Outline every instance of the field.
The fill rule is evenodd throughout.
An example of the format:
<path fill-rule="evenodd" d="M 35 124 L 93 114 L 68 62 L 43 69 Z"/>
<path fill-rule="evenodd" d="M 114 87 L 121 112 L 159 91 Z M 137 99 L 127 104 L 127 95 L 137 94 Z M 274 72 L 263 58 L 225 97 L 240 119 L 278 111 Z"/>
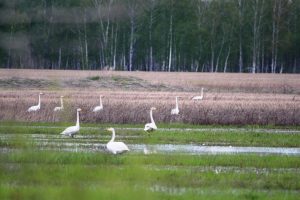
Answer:
<path fill-rule="evenodd" d="M 0 199 L 162 199 L 298 199 L 300 194 L 300 75 L 277 75 L 178 73 L 159 73 L 95 71 L 78 72 L 74 71 L 0 70 Z M 106 150 L 105 145 L 112 135 L 104 129 L 115 126 L 117 135 L 116 140 L 125 142 L 130 147 L 130 152 L 120 155 L 111 155 Z M 82 108 L 80 133 L 73 138 L 65 137 L 58 134 L 66 127 L 75 124 L 77 107 Z M 144 123 L 150 122 L 149 109 L 153 106 L 158 109 L 152 113 L 158 127 L 157 131 L 150 133 L 143 132 Z M 26 112 L 28 107 L 37 104 L 38 92 L 44 92 L 41 110 L 35 114 Z M 60 95 L 65 95 L 65 110 L 55 114 L 52 109 L 59 104 Z M 171 116 L 170 111 L 175 105 L 175 96 L 182 96 L 179 102 L 180 116 Z M 103 95 L 104 110 L 98 113 L 91 113 L 92 108 L 99 103 L 98 95 Z M 199 94 L 201 87 L 205 88 L 204 101 L 192 102 L 191 97 Z"/>

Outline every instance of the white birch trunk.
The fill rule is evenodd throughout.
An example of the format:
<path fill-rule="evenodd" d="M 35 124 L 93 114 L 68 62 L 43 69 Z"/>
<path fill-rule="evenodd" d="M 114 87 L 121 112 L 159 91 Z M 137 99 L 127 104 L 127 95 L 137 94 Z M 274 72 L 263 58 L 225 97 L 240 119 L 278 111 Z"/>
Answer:
<path fill-rule="evenodd" d="M 210 72 L 214 72 L 214 54 L 215 54 L 212 42 L 211 43 L 211 62 L 210 66 L 211 64 L 210 68 Z"/>
<path fill-rule="evenodd" d="M 85 8 L 84 21 L 84 32 L 85 46 L 85 68 L 87 69 L 89 65 L 88 54 L 88 44 L 87 40 L 86 25 L 86 10 Z"/>
<path fill-rule="evenodd" d="M 242 42 L 242 23 L 243 25 L 242 20 L 242 0 L 238 0 L 239 14 L 239 71 L 240 73 L 243 72 L 243 57 Z"/>
<path fill-rule="evenodd" d="M 227 68 L 229 56 L 231 51 L 231 47 L 230 44 L 228 50 L 224 65 L 224 72 L 223 70 L 224 73 L 227 72 Z"/>
<path fill-rule="evenodd" d="M 149 42 L 150 46 L 149 53 L 149 61 L 150 59 L 149 66 L 149 71 L 153 71 L 153 51 L 152 38 L 152 34 L 153 18 L 153 14 L 154 0 L 151 0 L 151 4 L 150 7 L 151 5 L 150 15 L 149 30 Z"/>
<path fill-rule="evenodd" d="M 256 72 L 256 47 L 257 43 L 256 45 L 257 37 L 257 26 L 258 4 L 258 0 L 255 0 L 253 8 L 254 13 L 253 26 L 253 36 L 252 53 L 252 67 L 251 72 L 254 73 Z"/>
<path fill-rule="evenodd" d="M 169 51 L 169 58 L 168 65 L 168 69 L 169 73 L 171 71 L 172 57 L 172 47 L 173 39 L 172 41 L 173 37 L 172 38 L 173 32 L 172 34 L 173 30 L 172 32 L 173 20 L 173 15 L 171 12 L 170 21 L 170 27 L 169 32 L 170 30 L 169 35 L 170 33 L 170 39 L 169 44 L 170 42 Z"/>
<path fill-rule="evenodd" d="M 133 54 L 134 48 L 133 50 L 134 36 L 134 24 L 133 13 L 130 18 L 131 18 L 131 28 L 130 39 L 130 43 L 129 58 L 129 71 L 132 71 Z"/>
<path fill-rule="evenodd" d="M 116 68 L 116 54 L 117 44 L 118 30 L 118 25 L 117 23 L 116 31 L 114 39 L 114 47 L 113 62 L 113 70 L 117 69 Z"/>
<path fill-rule="evenodd" d="M 215 72 L 218 72 L 219 62 L 220 57 L 222 52 L 225 41 L 225 33 L 223 33 L 222 41 L 221 46 L 217 59 L 215 68 Z"/>
<path fill-rule="evenodd" d="M 272 57 L 271 61 L 272 59 L 271 66 L 271 73 L 274 73 L 275 69 L 274 71 L 275 65 L 275 31 L 276 33 L 275 28 L 276 30 L 275 22 L 276 4 L 276 0 L 274 3 L 273 9 L 273 13 L 272 17 L 273 15 L 272 28 Z"/>

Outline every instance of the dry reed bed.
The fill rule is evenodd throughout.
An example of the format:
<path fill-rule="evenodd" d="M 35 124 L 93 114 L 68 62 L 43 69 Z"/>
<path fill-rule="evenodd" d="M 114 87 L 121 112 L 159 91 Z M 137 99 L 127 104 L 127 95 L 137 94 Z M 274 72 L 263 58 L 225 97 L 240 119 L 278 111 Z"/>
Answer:
<path fill-rule="evenodd" d="M 26 110 L 31 106 L 36 104 L 38 91 L 4 91 L 0 92 L 0 120 L 33 121 L 64 121 L 75 122 L 76 107 L 82 108 L 81 119 L 83 122 L 104 123 L 145 123 L 150 121 L 149 112 L 149 108 L 153 106 L 158 108 L 153 114 L 155 119 L 158 123 L 162 122 L 166 123 L 173 122 L 199 124 L 264 124 L 287 125 L 300 125 L 300 97 L 295 95 L 275 94 L 230 93 L 207 93 L 204 100 L 196 103 L 189 98 L 196 93 L 178 92 L 174 93 L 168 92 L 135 92 L 113 91 L 100 91 L 96 93 L 92 93 L 89 91 L 66 91 L 46 91 L 42 99 L 42 110 L 36 113 L 28 113 Z M 65 95 L 65 111 L 56 113 L 53 112 L 53 108 L 59 105 L 59 95 Z M 171 109 L 175 107 L 175 96 L 182 96 L 179 102 L 180 116 L 174 116 L 170 115 Z M 93 107 L 99 104 L 99 94 L 104 95 L 103 102 L 104 106 L 104 110 L 98 113 L 92 113 Z"/>

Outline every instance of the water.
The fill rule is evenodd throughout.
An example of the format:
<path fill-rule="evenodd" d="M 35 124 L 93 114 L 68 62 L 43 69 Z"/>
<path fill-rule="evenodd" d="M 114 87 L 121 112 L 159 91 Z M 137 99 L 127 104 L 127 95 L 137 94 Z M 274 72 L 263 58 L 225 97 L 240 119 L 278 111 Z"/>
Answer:
<path fill-rule="evenodd" d="M 195 145 L 183 144 L 185 145 L 163 144 L 148 145 L 140 144 L 135 144 L 133 145 L 129 145 L 129 148 L 131 148 L 137 151 L 144 151 L 145 147 L 150 153 L 177 153 L 197 155 L 198 154 L 243 154 L 247 153 L 264 154 L 274 154 L 295 155 L 300 155 L 300 148 L 295 148 L 273 147 L 244 147 L 222 146 L 205 146 Z"/>
<path fill-rule="evenodd" d="M 300 155 L 300 148 L 272 147 L 247 147 L 225 146 L 211 146 L 203 145 L 181 144 L 152 144 L 148 145 L 144 144 L 127 144 L 130 150 L 130 153 L 154 154 L 158 153 L 163 154 L 174 153 L 194 155 L 209 154 L 245 154 L 249 153 L 258 154 L 269 154 L 292 155 Z M 44 150 L 64 151 L 87 152 L 106 152 L 106 144 L 110 137 L 110 136 L 103 137 L 99 138 L 99 136 L 95 135 L 84 135 L 86 136 L 79 135 L 74 137 L 76 138 L 71 138 L 59 135 L 41 134 L 29 134 L 20 136 L 16 134 L 0 134 L 0 138 L 1 142 L 5 143 L 15 139 L 22 139 L 23 137 L 25 143 L 34 144 L 38 148 Z M 1 153 L 8 152 L 7 147 L 1 149 Z M 140 137 L 138 136 L 125 136 L 131 138 Z M 122 138 L 126 138 L 123 135 Z"/>
<path fill-rule="evenodd" d="M 192 132 L 190 131 L 203 132 L 211 131 L 214 132 L 226 132 L 230 131 L 235 132 L 253 132 L 260 133 L 281 134 L 300 134 L 300 130 L 282 129 L 275 129 L 247 128 L 160 128 L 157 130 L 161 131 L 174 132 L 174 131 L 179 132 Z M 52 129 L 60 129 L 62 130 L 66 127 L 56 126 L 30 126 L 30 128 Z M 144 127 L 138 128 L 129 127 L 125 128 L 118 128 L 117 126 L 116 130 L 126 130 L 139 131 L 143 131 Z M 105 130 L 105 128 L 101 127 L 88 127 L 84 126 L 86 127 L 79 127 L 83 130 Z M 28 126 L 18 125 L 14 127 L 18 128 L 28 128 Z M 7 127 L 11 127 L 6 125 L 1 125 L 0 127 L 6 128 Z"/>

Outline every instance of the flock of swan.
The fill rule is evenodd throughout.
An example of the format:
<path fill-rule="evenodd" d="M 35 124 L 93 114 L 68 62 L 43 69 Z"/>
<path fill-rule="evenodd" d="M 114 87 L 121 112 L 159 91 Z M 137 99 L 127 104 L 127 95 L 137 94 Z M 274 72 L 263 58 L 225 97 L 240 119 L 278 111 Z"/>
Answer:
<path fill-rule="evenodd" d="M 121 142 L 115 142 L 115 129 L 113 128 L 109 128 L 105 130 L 112 132 L 112 136 L 110 141 L 106 144 L 106 147 L 109 152 L 113 154 L 118 154 L 123 153 L 127 151 L 129 151 L 129 149 L 125 143 Z M 75 134 L 79 132 L 80 129 L 79 114 L 81 111 L 80 107 L 77 110 L 77 118 L 75 126 L 71 126 L 66 128 L 63 132 L 60 133 L 61 135 L 68 136 L 73 138 Z M 157 109 L 155 107 L 151 107 L 150 110 L 150 118 L 151 122 L 146 124 L 145 123 L 144 131 L 149 132 L 157 130 L 157 127 L 153 118 L 153 111 Z M 31 112 L 35 112 L 40 110 L 41 106 L 41 98 L 42 92 L 40 92 L 39 95 L 38 100 L 38 104 L 34 106 L 32 106 L 26 111 Z M 176 96 L 176 103 L 175 107 L 171 111 L 171 115 L 178 115 L 179 113 L 179 107 L 178 102 L 179 96 Z M 91 111 L 95 112 L 98 112 L 102 110 L 103 110 L 102 97 L 104 97 L 100 95 L 99 100 L 99 106 L 97 106 Z M 53 111 L 57 112 L 58 111 L 62 111 L 64 108 L 63 100 L 64 96 L 61 96 L 60 99 L 61 105 L 57 107 L 55 107 Z M 202 87 L 200 96 L 196 96 L 192 97 L 192 100 L 203 100 L 203 93 L 204 87 L 203 89 Z"/>

